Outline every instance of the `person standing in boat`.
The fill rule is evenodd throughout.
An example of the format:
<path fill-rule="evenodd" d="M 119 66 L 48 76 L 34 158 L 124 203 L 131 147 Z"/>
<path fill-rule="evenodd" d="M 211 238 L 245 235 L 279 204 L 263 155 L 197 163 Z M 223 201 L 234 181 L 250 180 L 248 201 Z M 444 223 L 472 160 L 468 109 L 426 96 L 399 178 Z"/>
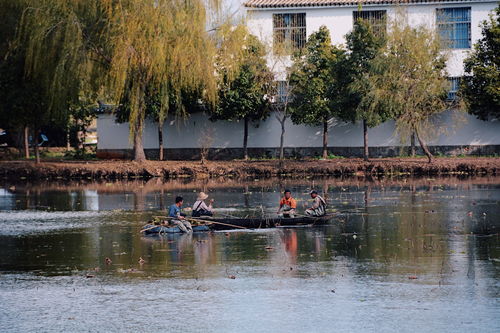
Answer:
<path fill-rule="evenodd" d="M 320 196 L 318 194 L 316 190 L 311 190 L 310 195 L 313 200 L 313 205 L 305 211 L 306 215 L 318 217 L 323 216 L 326 214 L 326 201 Z"/>
<path fill-rule="evenodd" d="M 210 199 L 208 207 L 205 202 L 205 201 L 208 197 L 207 193 L 201 192 L 198 195 L 197 199 L 193 206 L 192 211 L 192 216 L 195 217 L 209 216 L 213 216 L 213 209 L 212 205 L 214 200 Z"/>
<path fill-rule="evenodd" d="M 181 212 L 181 208 L 183 203 L 183 197 L 179 196 L 177 196 L 175 200 L 175 204 L 171 205 L 169 209 L 169 217 L 173 218 L 171 222 L 178 227 L 181 231 L 185 233 L 192 232 L 193 230 L 191 225 L 188 221 L 184 220 L 186 215 Z"/>
<path fill-rule="evenodd" d="M 277 214 L 278 214 L 282 213 L 284 218 L 294 217 L 297 206 L 296 200 L 291 196 L 291 191 L 287 188 L 284 192 L 284 197 L 280 200 L 279 207 Z"/>

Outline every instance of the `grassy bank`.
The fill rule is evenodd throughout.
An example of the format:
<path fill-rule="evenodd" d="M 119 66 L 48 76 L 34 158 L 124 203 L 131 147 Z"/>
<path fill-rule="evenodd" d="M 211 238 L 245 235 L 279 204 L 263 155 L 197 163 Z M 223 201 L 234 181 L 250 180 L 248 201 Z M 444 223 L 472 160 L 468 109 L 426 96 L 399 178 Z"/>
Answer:
<path fill-rule="evenodd" d="M 279 168 L 279 161 L 274 160 L 260 161 L 256 160 L 248 161 L 209 161 L 204 164 L 191 161 L 147 161 L 143 163 L 138 163 L 131 161 L 47 161 L 37 165 L 30 161 L 0 161 L 0 177 L 11 179 L 125 179 L 160 177 L 164 179 L 183 178 L 257 178 L 280 177 L 293 178 L 323 176 L 364 176 L 369 177 L 387 175 L 429 176 L 457 174 L 470 175 L 500 175 L 500 158 L 472 157 L 463 158 L 437 158 L 433 164 L 428 164 L 424 158 L 390 158 L 376 159 L 366 162 L 361 159 L 307 160 L 285 160 L 283 167 Z"/>

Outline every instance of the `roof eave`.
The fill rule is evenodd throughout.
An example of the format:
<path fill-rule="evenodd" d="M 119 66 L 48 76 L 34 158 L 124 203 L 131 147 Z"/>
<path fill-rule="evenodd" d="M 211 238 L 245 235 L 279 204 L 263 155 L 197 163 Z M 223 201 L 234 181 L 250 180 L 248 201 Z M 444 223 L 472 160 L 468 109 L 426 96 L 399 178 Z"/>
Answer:
<path fill-rule="evenodd" d="M 295 9 L 299 8 L 303 9 L 323 7 L 329 8 L 338 7 L 356 7 L 361 4 L 364 6 L 378 6 L 411 5 L 429 5 L 436 4 L 443 5 L 447 4 L 466 3 L 475 3 L 498 2 L 495 0 L 451 0 L 443 1 L 413 0 L 408 1 L 400 2 L 397 3 L 393 1 L 374 2 L 353 1 L 346 3 L 336 3 L 332 2 L 330 3 L 308 4 L 291 4 L 281 5 L 277 4 L 261 5 L 250 5 L 244 2 L 243 6 L 248 9 L 259 10 L 263 10 L 280 9 L 284 10 L 289 9 Z"/>

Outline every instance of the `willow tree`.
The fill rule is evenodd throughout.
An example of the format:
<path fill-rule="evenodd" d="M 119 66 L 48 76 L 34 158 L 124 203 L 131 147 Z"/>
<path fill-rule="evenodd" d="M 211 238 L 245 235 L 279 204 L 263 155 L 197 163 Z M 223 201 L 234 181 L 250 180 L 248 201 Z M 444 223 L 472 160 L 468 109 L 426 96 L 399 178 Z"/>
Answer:
<path fill-rule="evenodd" d="M 392 115 L 396 121 L 396 130 L 403 141 L 414 132 L 430 164 L 433 157 L 426 144 L 426 140 L 436 133 L 435 116 L 449 108 L 446 99 L 449 85 L 445 69 L 446 55 L 442 50 L 439 38 L 435 31 L 422 26 L 413 29 L 401 18 L 392 23 L 387 36 L 387 44 L 373 61 L 373 69 L 366 79 L 372 88 L 364 98 L 362 102 L 370 111 L 379 108 Z"/>
<path fill-rule="evenodd" d="M 207 11 L 220 5 L 218 0 L 206 2 L 202 0 L 157 0 L 153 1 L 133 0 L 116 1 L 112 0 L 31 0 L 20 25 L 20 43 L 26 44 L 26 75 L 40 78 L 45 84 L 44 90 L 50 98 L 49 110 L 65 110 L 60 107 L 81 95 L 99 95 L 116 104 L 126 95 L 130 110 L 129 121 L 134 150 L 134 160 L 141 161 L 145 159 L 142 138 L 146 109 L 146 90 L 151 89 L 157 92 L 161 101 L 160 119 L 165 119 L 169 109 L 169 100 L 172 96 L 179 97 L 183 92 L 202 91 L 207 103 L 214 103 L 217 96 L 217 88 L 214 66 L 216 38 L 207 31 Z"/>
<path fill-rule="evenodd" d="M 3 129 L 12 132 L 22 130 L 23 136 L 24 155 L 27 160 L 29 157 L 29 126 L 32 125 L 35 111 L 40 104 L 39 96 L 36 92 L 36 87 L 32 82 L 28 82 L 23 79 L 24 73 L 24 60 L 21 52 L 15 50 L 14 46 L 16 37 L 16 28 L 23 11 L 24 5 L 23 1 L 4 0 L 0 0 L 0 123 Z"/>

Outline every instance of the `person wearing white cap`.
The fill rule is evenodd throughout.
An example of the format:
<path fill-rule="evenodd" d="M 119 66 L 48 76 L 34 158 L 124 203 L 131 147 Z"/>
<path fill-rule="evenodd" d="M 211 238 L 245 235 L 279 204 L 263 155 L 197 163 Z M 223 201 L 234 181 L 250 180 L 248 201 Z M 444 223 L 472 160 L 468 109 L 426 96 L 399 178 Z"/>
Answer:
<path fill-rule="evenodd" d="M 207 194 L 201 191 L 198 195 L 197 199 L 193 206 L 192 212 L 192 216 L 194 217 L 209 216 L 213 216 L 213 209 L 212 205 L 214 200 L 212 198 L 209 202 L 209 205 L 207 206 L 204 200 L 208 198 Z"/>
<path fill-rule="evenodd" d="M 317 217 L 325 215 L 326 211 L 326 201 L 320 196 L 318 194 L 316 190 L 312 190 L 310 193 L 311 197 L 313 200 L 313 204 L 311 208 L 306 209 L 305 213 L 309 216 L 315 216 Z"/>

